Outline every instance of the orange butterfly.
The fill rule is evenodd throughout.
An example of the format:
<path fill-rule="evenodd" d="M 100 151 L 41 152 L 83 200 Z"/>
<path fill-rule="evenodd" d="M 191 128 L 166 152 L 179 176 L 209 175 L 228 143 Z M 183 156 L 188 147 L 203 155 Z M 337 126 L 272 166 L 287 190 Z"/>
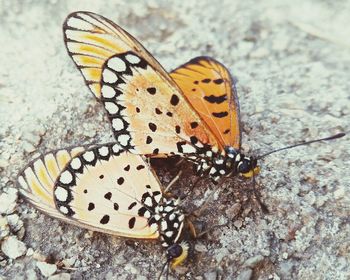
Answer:
<path fill-rule="evenodd" d="M 258 170 L 256 160 L 240 153 L 241 133 L 238 98 L 233 81 L 227 69 L 220 63 L 209 57 L 198 57 L 179 67 L 169 75 L 138 41 L 117 25 L 104 17 L 90 12 L 75 12 L 68 16 L 63 27 L 65 44 L 71 57 L 84 77 L 87 85 L 98 100 L 104 104 L 117 142 L 124 148 L 133 153 L 147 155 L 154 157 L 165 155 L 181 155 L 196 163 L 198 175 L 207 174 L 216 181 L 222 176 L 241 173 L 248 177 Z"/>
<path fill-rule="evenodd" d="M 260 171 L 256 160 L 278 151 L 325 140 L 330 140 L 342 137 L 345 133 L 297 144 L 269 152 L 256 158 L 247 156 L 240 152 L 241 146 L 241 132 L 238 97 L 233 81 L 227 69 L 214 59 L 207 57 L 198 57 L 179 67 L 169 74 L 161 66 L 137 40 L 113 22 L 99 15 L 89 12 L 75 12 L 68 16 L 63 27 L 65 43 L 69 54 L 82 74 L 88 86 L 97 99 L 102 102 L 110 120 L 115 138 L 122 147 L 133 153 L 157 157 L 167 155 L 180 155 L 197 164 L 197 172 L 200 176 L 207 174 L 215 181 L 224 176 L 241 174 L 246 177 L 251 177 Z"/>
<path fill-rule="evenodd" d="M 167 251 L 167 265 L 174 267 L 180 264 L 187 258 L 188 246 L 186 242 L 179 242 L 183 229 L 185 216 L 183 212 L 178 206 L 178 200 L 163 197 L 159 181 L 141 156 L 129 153 L 115 143 L 89 147 L 77 147 L 58 150 L 41 156 L 30 163 L 20 174 L 18 178 L 19 191 L 27 201 L 46 214 L 77 226 L 118 236 L 141 239 L 160 239 L 162 245 Z"/>

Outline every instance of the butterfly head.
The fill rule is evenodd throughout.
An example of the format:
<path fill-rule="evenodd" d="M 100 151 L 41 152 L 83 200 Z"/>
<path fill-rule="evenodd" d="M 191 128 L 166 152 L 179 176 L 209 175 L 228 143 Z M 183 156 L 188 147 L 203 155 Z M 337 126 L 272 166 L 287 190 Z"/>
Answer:
<path fill-rule="evenodd" d="M 241 159 L 238 163 L 237 168 L 238 173 L 247 178 L 250 178 L 256 175 L 260 172 L 260 168 L 257 164 L 257 159 L 253 157 L 247 157 L 243 155 L 243 157 L 241 154 Z"/>
<path fill-rule="evenodd" d="M 177 266 L 183 263 L 186 259 L 188 255 L 188 251 L 189 247 L 187 243 L 186 242 L 182 242 L 180 243 L 176 243 L 167 248 L 167 263 L 168 261 L 171 265 L 172 270 L 173 269 Z"/>
<path fill-rule="evenodd" d="M 234 175 L 238 173 L 239 174 L 247 178 L 250 178 L 259 173 L 260 169 L 260 168 L 257 164 L 257 158 L 250 156 L 250 157 L 245 155 L 241 153 L 237 150 L 232 147 L 226 147 L 225 151 L 228 159 L 231 159 L 226 162 L 227 167 L 230 167 L 234 169 L 232 170 L 231 173 L 232 175 L 232 171 Z"/>

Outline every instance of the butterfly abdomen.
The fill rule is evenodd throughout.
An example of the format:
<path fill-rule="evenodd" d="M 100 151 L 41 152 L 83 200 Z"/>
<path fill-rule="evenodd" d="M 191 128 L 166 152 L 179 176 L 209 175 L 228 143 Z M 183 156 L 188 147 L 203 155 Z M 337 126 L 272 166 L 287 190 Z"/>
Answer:
<path fill-rule="evenodd" d="M 155 210 L 154 219 L 158 222 L 158 226 L 160 235 L 160 239 L 163 247 L 168 247 L 176 243 L 180 237 L 182 232 L 184 221 L 185 216 L 181 209 L 178 208 L 178 201 L 174 199 L 167 200 L 163 197 L 163 202 L 158 205 Z"/>

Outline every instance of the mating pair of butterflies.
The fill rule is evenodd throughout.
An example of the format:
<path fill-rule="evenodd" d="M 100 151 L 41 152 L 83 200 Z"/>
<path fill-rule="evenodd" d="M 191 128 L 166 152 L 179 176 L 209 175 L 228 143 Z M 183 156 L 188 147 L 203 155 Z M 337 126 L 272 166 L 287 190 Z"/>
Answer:
<path fill-rule="evenodd" d="M 51 216 L 84 228 L 124 237 L 148 239 L 160 239 L 162 246 L 167 249 L 167 265 L 176 266 L 186 259 L 188 251 L 188 243 L 180 242 L 185 220 L 185 216 L 176 199 L 167 199 L 163 195 L 161 186 L 157 178 L 145 161 L 146 157 L 159 157 L 179 155 L 195 163 L 199 176 L 208 175 L 214 182 L 223 176 L 242 174 L 249 178 L 259 171 L 256 160 L 240 153 L 241 133 L 238 98 L 231 76 L 223 65 L 209 57 L 197 57 L 168 74 L 162 67 L 143 47 L 138 41 L 117 25 L 104 17 L 90 12 L 75 12 L 68 16 L 63 27 L 65 44 L 69 54 L 84 77 L 87 85 L 94 95 L 103 105 L 108 115 L 116 142 L 100 145 L 68 148 L 51 152 L 36 159 L 23 170 L 18 178 L 20 191 L 24 197 L 38 209 Z"/>
<path fill-rule="evenodd" d="M 18 179 L 20 190 L 24 197 L 38 209 L 51 216 L 88 229 L 131 238 L 160 239 L 163 247 L 167 248 L 167 263 L 175 266 L 183 261 L 187 256 L 188 244 L 179 241 L 184 224 L 184 213 L 178 206 L 178 201 L 174 199 L 167 199 L 163 196 L 160 184 L 156 176 L 146 164 L 144 156 L 157 157 L 180 155 L 194 162 L 200 175 L 208 174 L 215 181 L 224 175 L 242 173 L 250 176 L 256 166 L 256 162 L 239 153 L 241 141 L 238 100 L 232 79 L 226 68 L 212 58 L 199 57 L 192 60 L 168 74 L 162 67 L 142 46 L 139 42 L 117 25 L 104 17 L 90 12 L 75 12 L 68 16 L 63 27 L 64 39 L 68 52 L 85 79 L 86 83 L 94 95 L 103 105 L 108 115 L 116 142 L 102 145 L 77 147 L 58 150 L 39 157 L 29 164 L 21 173 Z"/>

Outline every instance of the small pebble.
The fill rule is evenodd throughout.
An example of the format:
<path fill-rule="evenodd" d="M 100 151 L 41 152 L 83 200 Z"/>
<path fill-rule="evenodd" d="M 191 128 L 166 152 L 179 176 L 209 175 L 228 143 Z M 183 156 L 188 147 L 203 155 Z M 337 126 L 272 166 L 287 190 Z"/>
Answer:
<path fill-rule="evenodd" d="M 210 271 L 209 271 L 204 274 L 204 279 L 207 280 L 216 280 L 217 278 L 217 272 L 214 270 Z"/>
<path fill-rule="evenodd" d="M 261 255 L 257 255 L 257 256 L 252 257 L 246 260 L 244 264 L 246 265 L 244 266 L 250 267 L 254 267 L 257 263 L 262 261 L 265 258 Z"/>
<path fill-rule="evenodd" d="M 5 217 L 1 217 L 0 215 L 0 241 L 10 234 L 10 227 L 9 227 L 7 219 Z"/>
<path fill-rule="evenodd" d="M 27 249 L 24 243 L 20 241 L 14 236 L 10 236 L 2 242 L 1 247 L 2 252 L 7 256 L 12 259 L 15 259 L 19 257 L 24 255 L 26 253 Z"/>
<path fill-rule="evenodd" d="M 28 142 L 23 142 L 22 145 L 23 150 L 27 153 L 30 153 L 35 151 L 36 149 L 34 145 Z"/>
<path fill-rule="evenodd" d="M 0 214 L 9 214 L 13 213 L 14 210 L 16 205 L 17 195 L 17 190 L 12 188 L 10 188 L 5 192 L 3 192 L 0 196 Z"/>
<path fill-rule="evenodd" d="M 26 255 L 27 256 L 32 256 L 34 254 L 34 250 L 32 248 L 28 248 Z"/>
<path fill-rule="evenodd" d="M 229 217 L 231 219 L 235 217 L 239 212 L 241 208 L 241 204 L 240 203 L 236 203 L 234 204 L 225 211 L 227 217 Z"/>
<path fill-rule="evenodd" d="M 345 193 L 345 188 L 343 186 L 339 186 L 339 187 L 335 192 L 334 190 L 334 195 L 335 199 L 340 199 L 344 197 Z"/>
<path fill-rule="evenodd" d="M 55 264 L 51 264 L 44 262 L 37 262 L 37 264 L 36 264 L 40 271 L 43 276 L 48 277 L 55 273 L 57 269 L 57 266 Z"/>
<path fill-rule="evenodd" d="M 242 220 L 241 219 L 237 219 L 233 224 L 236 228 L 241 228 L 243 224 Z"/>
<path fill-rule="evenodd" d="M 195 250 L 198 252 L 206 252 L 208 251 L 205 245 L 203 244 L 197 243 L 195 246 Z"/>
<path fill-rule="evenodd" d="M 8 223 L 10 227 L 12 232 L 18 232 L 23 226 L 23 221 L 20 220 L 18 215 L 16 214 L 12 214 L 7 216 Z"/>
<path fill-rule="evenodd" d="M 71 278 L 69 273 L 59 273 L 61 274 L 56 274 L 49 277 L 48 276 L 48 280 L 70 280 Z"/>
<path fill-rule="evenodd" d="M 250 280 L 252 276 L 253 271 L 250 269 L 246 269 L 242 271 L 237 278 L 237 280 Z"/>
<path fill-rule="evenodd" d="M 266 57 L 269 53 L 269 51 L 267 49 L 263 48 L 259 48 L 251 52 L 249 56 L 252 58 L 262 58 Z"/>

